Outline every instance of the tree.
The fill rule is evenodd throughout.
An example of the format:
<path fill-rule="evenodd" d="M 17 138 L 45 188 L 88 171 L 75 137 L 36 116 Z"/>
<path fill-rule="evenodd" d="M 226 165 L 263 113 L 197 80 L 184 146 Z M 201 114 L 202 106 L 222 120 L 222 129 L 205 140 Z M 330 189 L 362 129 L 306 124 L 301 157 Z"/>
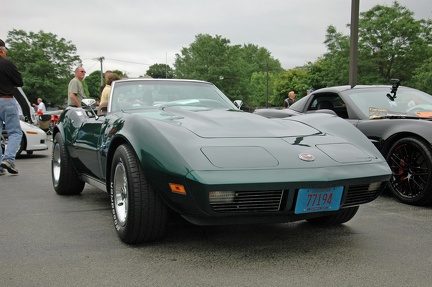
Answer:
<path fill-rule="evenodd" d="M 241 99 L 248 105 L 250 95 L 255 94 L 250 86 L 252 74 L 261 72 L 278 73 L 283 71 L 279 61 L 271 57 L 270 53 L 265 48 L 261 48 L 255 45 L 249 44 L 243 46 L 237 45 L 231 45 L 229 40 L 218 35 L 214 37 L 207 34 L 200 34 L 195 37 L 195 42 L 188 47 L 183 47 L 180 54 L 176 54 L 176 59 L 174 64 L 176 77 L 180 78 L 199 79 L 211 82 L 217 86 L 231 99 Z"/>
<path fill-rule="evenodd" d="M 301 68 L 294 69 L 290 69 L 279 75 L 274 79 L 274 91 L 271 100 L 272 103 L 277 106 L 282 106 L 284 100 L 289 92 L 293 91 L 297 94 L 299 94 L 298 98 L 303 96 L 306 94 L 306 90 L 311 87 L 308 83 L 308 70 Z"/>
<path fill-rule="evenodd" d="M 415 70 L 414 75 L 410 82 L 407 83 L 407 85 L 414 87 L 432 95 L 432 57 L 430 58 L 424 62 L 424 64 Z"/>
<path fill-rule="evenodd" d="M 8 32 L 7 41 L 9 45 L 8 57 L 13 60 L 23 77 L 24 83 L 23 89 L 31 102 L 36 102 L 37 97 L 41 97 L 48 106 L 62 107 L 66 104 L 68 83 L 73 76 L 72 71 L 82 62 L 76 52 L 76 47 L 69 41 L 67 41 L 63 38 L 59 39 L 54 34 L 41 31 L 37 33 L 14 30 Z"/>
<path fill-rule="evenodd" d="M 152 64 L 146 72 L 146 76 L 147 75 L 153 78 L 169 78 L 169 79 L 173 78 L 173 71 L 169 65 L 163 64 L 154 64 L 153 66 Z"/>
<path fill-rule="evenodd" d="M 189 48 L 182 47 L 181 54 L 177 54 L 174 65 L 175 69 L 175 74 L 177 78 L 185 78 L 203 80 L 212 82 L 228 95 L 237 96 L 237 91 L 233 84 L 239 80 L 239 67 L 236 65 L 239 51 L 239 46 L 230 46 L 230 41 L 218 35 L 215 38 L 207 34 L 200 34 L 195 37 L 195 42 L 191 44 Z"/>
<path fill-rule="evenodd" d="M 413 12 L 402 6 L 398 2 L 394 2 L 392 7 L 387 6 L 377 5 L 368 11 L 361 13 L 361 18 L 359 24 L 359 43 L 360 49 L 359 70 L 359 74 L 363 80 L 369 83 L 386 83 L 393 78 L 398 78 L 405 82 L 412 78 L 413 71 L 423 64 L 424 59 L 432 55 L 428 44 L 430 44 L 431 28 L 430 24 L 424 20 L 415 20 L 413 17 Z"/>
<path fill-rule="evenodd" d="M 271 100 L 274 99 L 273 85 L 275 76 L 271 73 L 263 72 L 254 72 L 251 77 L 249 86 L 251 92 L 250 92 L 248 105 L 254 108 L 265 107 L 269 104 L 269 107 L 276 104 Z M 268 96 L 268 104 L 267 101 L 267 94 Z"/>
<path fill-rule="evenodd" d="M 432 57 L 431 38 L 432 21 L 414 20 L 412 12 L 395 1 L 392 6 L 377 5 L 368 11 L 360 13 L 359 26 L 358 82 L 362 84 L 388 84 L 391 78 L 399 78 L 404 82 L 408 82 L 417 68 L 423 64 L 424 60 Z M 349 67 L 349 37 L 338 32 L 334 26 L 328 26 L 325 42 L 328 52 L 313 65 L 318 64 L 320 75 L 320 81 L 328 86 L 347 84 Z"/>
<path fill-rule="evenodd" d="M 101 90 L 101 84 L 100 75 L 101 75 L 99 70 L 95 70 L 97 71 L 93 71 L 89 76 L 88 74 L 82 82 L 87 84 L 88 90 L 87 97 L 90 97 L 96 99 L 96 98 L 100 98 Z"/>

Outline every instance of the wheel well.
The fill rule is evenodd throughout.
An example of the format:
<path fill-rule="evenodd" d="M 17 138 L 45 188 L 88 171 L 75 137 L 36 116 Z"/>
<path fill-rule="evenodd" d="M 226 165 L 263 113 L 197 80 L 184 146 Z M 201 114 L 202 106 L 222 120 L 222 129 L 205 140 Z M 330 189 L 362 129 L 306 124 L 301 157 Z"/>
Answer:
<path fill-rule="evenodd" d="M 411 138 L 415 138 L 429 144 L 430 146 L 430 143 L 424 138 L 417 134 L 408 132 L 401 132 L 403 133 L 398 133 L 393 135 L 387 139 L 381 149 L 381 154 L 384 156 L 386 156 L 390 149 L 393 144 L 400 139 L 409 137 Z"/>

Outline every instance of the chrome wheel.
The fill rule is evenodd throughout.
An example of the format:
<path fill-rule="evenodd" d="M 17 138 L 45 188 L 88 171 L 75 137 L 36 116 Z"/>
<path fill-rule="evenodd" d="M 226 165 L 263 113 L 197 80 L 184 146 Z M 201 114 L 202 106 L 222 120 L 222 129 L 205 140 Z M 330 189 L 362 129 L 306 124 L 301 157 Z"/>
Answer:
<path fill-rule="evenodd" d="M 114 206 L 117 220 L 119 225 L 124 226 L 127 218 L 128 208 L 128 181 L 126 171 L 124 166 L 122 162 L 120 161 L 115 168 L 113 182 Z"/>
<path fill-rule="evenodd" d="M 54 186 L 57 186 L 59 182 L 60 175 L 61 169 L 61 164 L 60 147 L 58 143 L 57 141 L 53 147 L 52 160 L 52 172 L 53 182 Z"/>
<path fill-rule="evenodd" d="M 114 225 L 119 238 L 126 243 L 133 244 L 152 241 L 161 238 L 165 233 L 168 217 L 168 209 L 148 182 L 140 163 L 131 146 L 127 144 L 123 144 L 117 147 L 113 155 L 109 183 L 110 188 L 111 206 Z"/>

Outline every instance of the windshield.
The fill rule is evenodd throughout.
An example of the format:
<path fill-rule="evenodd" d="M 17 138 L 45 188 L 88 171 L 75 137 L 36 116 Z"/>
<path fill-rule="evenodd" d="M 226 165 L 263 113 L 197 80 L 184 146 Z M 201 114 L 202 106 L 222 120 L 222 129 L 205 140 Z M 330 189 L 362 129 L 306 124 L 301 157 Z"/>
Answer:
<path fill-rule="evenodd" d="M 376 90 L 358 90 L 348 95 L 348 96 L 360 110 L 365 117 L 374 118 L 380 117 L 397 116 L 429 117 L 432 117 L 432 96 L 430 95 L 415 89 L 400 88 L 396 93 L 396 97 L 393 101 L 390 95 L 386 96 L 382 89 Z"/>
<path fill-rule="evenodd" d="M 117 81 L 113 83 L 110 99 L 110 111 L 115 111 L 127 109 L 136 109 L 158 107 L 164 107 L 168 106 L 177 108 L 197 110 L 202 109 L 237 109 L 231 101 L 215 86 L 211 84 L 203 82 L 187 81 L 165 80 L 152 80 L 144 79 L 142 80 L 135 80 Z"/>

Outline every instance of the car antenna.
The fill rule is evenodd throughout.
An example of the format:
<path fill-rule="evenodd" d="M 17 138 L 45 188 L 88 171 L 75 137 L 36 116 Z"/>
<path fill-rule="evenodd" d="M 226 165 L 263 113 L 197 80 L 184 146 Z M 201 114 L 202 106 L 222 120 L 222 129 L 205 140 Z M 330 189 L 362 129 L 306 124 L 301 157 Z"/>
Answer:
<path fill-rule="evenodd" d="M 390 93 L 387 94 L 387 97 L 392 101 L 394 101 L 396 97 L 396 93 L 398 88 L 400 85 L 400 80 L 398 79 L 391 79 L 390 82 L 392 85 Z M 391 95 L 392 94 L 394 95 Z"/>

